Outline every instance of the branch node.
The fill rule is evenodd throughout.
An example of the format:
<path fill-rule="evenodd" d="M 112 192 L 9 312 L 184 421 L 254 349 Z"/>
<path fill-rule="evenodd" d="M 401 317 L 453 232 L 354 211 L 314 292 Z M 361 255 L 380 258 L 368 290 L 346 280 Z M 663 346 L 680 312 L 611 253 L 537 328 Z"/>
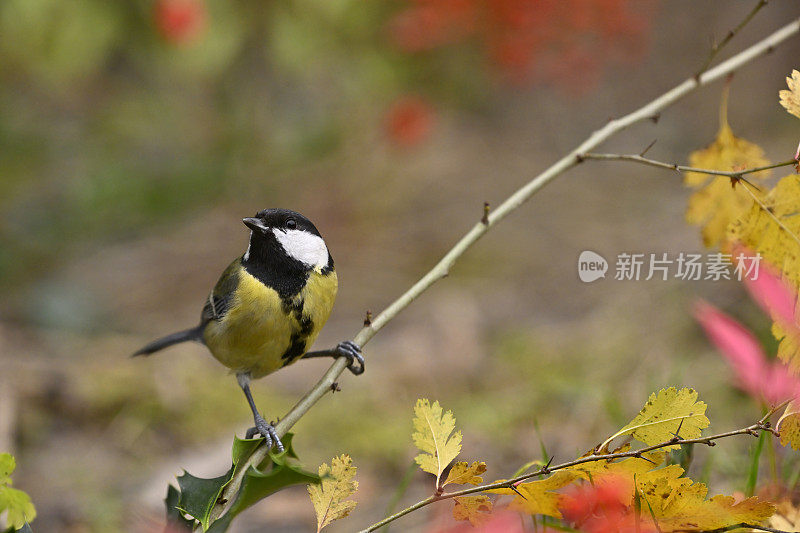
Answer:
<path fill-rule="evenodd" d="M 363 327 L 367 327 L 371 326 L 372 322 L 372 314 L 371 310 L 367 310 L 365 314 L 365 317 L 363 323 Z"/>
<path fill-rule="evenodd" d="M 486 226 L 490 225 L 489 224 L 489 218 L 490 206 L 489 202 L 484 202 L 483 213 L 483 215 L 480 222 Z"/>
<path fill-rule="evenodd" d="M 583 162 L 584 162 L 585 158 L 583 154 L 576 154 L 575 157 L 576 163 L 579 164 Z"/>
<path fill-rule="evenodd" d="M 649 117 L 649 121 L 650 120 L 655 124 L 657 124 L 659 121 L 662 113 L 658 112 L 653 115 Z"/>
<path fill-rule="evenodd" d="M 338 382 L 333 382 L 330 386 L 332 393 L 339 392 L 341 391 L 341 387 L 340 387 Z"/>

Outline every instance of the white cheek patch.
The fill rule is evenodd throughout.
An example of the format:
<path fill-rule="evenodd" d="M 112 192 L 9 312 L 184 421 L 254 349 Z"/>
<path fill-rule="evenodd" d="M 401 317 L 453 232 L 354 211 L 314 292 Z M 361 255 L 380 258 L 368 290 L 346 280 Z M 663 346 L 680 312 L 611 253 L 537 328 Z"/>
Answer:
<path fill-rule="evenodd" d="M 322 238 L 318 236 L 302 230 L 283 230 L 272 228 L 273 234 L 289 256 L 309 266 L 313 267 L 322 268 L 327 265 L 329 255 L 328 250 Z"/>
<path fill-rule="evenodd" d="M 250 234 L 250 238 L 248 242 L 248 246 L 246 252 L 244 253 L 243 260 L 246 261 L 249 259 L 250 254 L 251 244 L 253 236 L 253 232 L 251 230 Z"/>

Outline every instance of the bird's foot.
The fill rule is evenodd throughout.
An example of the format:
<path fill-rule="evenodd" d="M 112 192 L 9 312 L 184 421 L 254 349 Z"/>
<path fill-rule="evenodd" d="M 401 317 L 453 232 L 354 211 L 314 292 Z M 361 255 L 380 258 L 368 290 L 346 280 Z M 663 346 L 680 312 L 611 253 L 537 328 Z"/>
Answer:
<path fill-rule="evenodd" d="M 269 423 L 260 415 L 256 415 L 254 418 L 255 426 L 248 429 L 246 433 L 246 438 L 250 439 L 257 435 L 261 435 L 264 439 L 268 450 L 271 450 L 274 444 L 280 454 L 284 452 L 284 447 L 277 434 L 273 425 Z"/>
<path fill-rule="evenodd" d="M 351 341 L 345 341 L 338 344 L 334 350 L 338 356 L 346 357 L 348 360 L 347 368 L 355 375 L 359 375 L 363 373 L 365 363 L 364 358 L 361 352 L 361 348 L 355 343 Z"/>

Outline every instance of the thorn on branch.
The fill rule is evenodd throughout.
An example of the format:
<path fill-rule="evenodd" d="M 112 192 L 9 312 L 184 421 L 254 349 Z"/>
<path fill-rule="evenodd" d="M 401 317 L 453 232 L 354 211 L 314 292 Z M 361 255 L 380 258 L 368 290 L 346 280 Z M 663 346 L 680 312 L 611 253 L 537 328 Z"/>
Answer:
<path fill-rule="evenodd" d="M 367 327 L 371 326 L 372 322 L 372 314 L 371 310 L 367 310 L 365 314 L 365 317 L 363 323 L 363 327 Z"/>
<path fill-rule="evenodd" d="M 657 112 L 649 118 L 654 124 L 657 124 L 659 121 L 661 116 L 661 112 Z M 698 77 L 699 79 L 699 74 Z"/>
<path fill-rule="evenodd" d="M 486 226 L 488 226 L 489 222 L 489 218 L 490 206 L 489 202 L 484 202 L 483 215 L 480 222 Z"/>
<path fill-rule="evenodd" d="M 339 386 L 338 382 L 333 382 L 330 386 L 332 393 L 339 392 L 341 391 L 341 387 Z"/>
<path fill-rule="evenodd" d="M 517 489 L 515 485 L 511 485 L 509 488 L 513 491 L 520 497 L 525 500 L 527 500 L 523 494 Z"/>
<path fill-rule="evenodd" d="M 657 141 L 657 139 L 654 139 L 646 148 L 639 153 L 639 156 L 642 157 L 654 146 Z"/>
<path fill-rule="evenodd" d="M 549 468 L 552 463 L 553 459 L 554 461 L 554 456 L 551 456 L 548 461 L 540 470 L 541 474 L 545 475 L 551 473 L 550 469 Z"/>

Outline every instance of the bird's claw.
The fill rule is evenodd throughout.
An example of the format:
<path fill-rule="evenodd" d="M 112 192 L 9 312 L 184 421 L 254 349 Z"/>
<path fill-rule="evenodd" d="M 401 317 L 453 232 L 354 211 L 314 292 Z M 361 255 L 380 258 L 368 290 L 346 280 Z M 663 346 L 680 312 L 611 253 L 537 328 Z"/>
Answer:
<path fill-rule="evenodd" d="M 342 357 L 346 357 L 348 360 L 347 368 L 355 375 L 361 375 L 364 371 L 364 366 L 365 362 L 359 346 L 355 343 L 351 341 L 345 341 L 338 344 L 335 351 Z"/>
<path fill-rule="evenodd" d="M 268 423 L 262 416 L 258 415 L 254 418 L 255 426 L 248 429 L 246 433 L 246 438 L 250 439 L 257 435 L 261 435 L 264 439 L 268 450 L 271 450 L 274 444 L 280 454 L 284 452 L 284 447 L 277 434 L 273 424 Z"/>

